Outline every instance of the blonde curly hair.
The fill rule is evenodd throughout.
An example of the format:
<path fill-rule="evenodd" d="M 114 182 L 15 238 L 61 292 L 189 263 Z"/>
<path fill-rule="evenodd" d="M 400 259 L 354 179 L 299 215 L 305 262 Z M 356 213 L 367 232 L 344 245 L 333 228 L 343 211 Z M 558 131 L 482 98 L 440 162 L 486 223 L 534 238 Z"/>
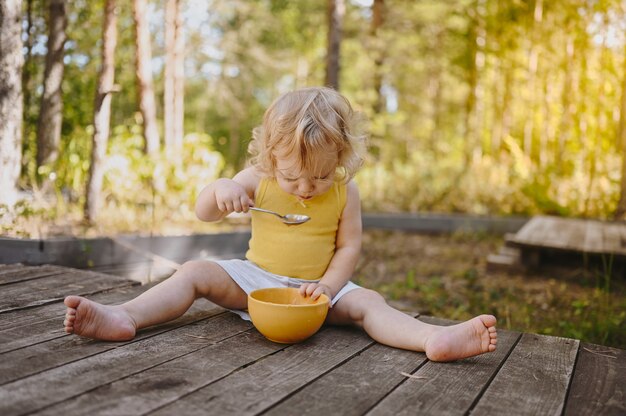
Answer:
<path fill-rule="evenodd" d="M 253 129 L 253 137 L 248 150 L 251 155 L 250 164 L 269 177 L 275 177 L 276 163 L 276 154 L 296 155 L 300 169 L 313 172 L 320 158 L 337 156 L 336 178 L 347 183 L 356 173 L 363 163 L 362 156 L 364 137 L 353 132 L 355 114 L 348 100 L 336 91 L 325 87 L 310 87 L 289 92 L 278 97 L 265 112 L 262 125 Z"/>

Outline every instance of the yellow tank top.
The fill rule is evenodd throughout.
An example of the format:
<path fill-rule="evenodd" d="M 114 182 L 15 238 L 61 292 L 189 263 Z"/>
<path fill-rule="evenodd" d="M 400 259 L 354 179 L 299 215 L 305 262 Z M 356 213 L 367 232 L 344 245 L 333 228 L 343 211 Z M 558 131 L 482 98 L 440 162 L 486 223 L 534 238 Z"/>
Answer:
<path fill-rule="evenodd" d="M 282 190 L 275 179 L 267 178 L 261 180 L 256 192 L 255 206 L 284 214 L 288 213 L 308 215 L 312 219 L 303 224 L 289 226 L 283 223 L 275 216 L 260 212 L 250 211 L 252 216 L 252 233 L 246 258 L 272 273 L 296 278 L 313 280 L 321 278 L 326 270 L 335 252 L 336 236 L 341 216 L 346 203 L 346 184 L 336 182 L 325 194 L 316 196 L 310 200 L 301 202 L 294 196 Z"/>

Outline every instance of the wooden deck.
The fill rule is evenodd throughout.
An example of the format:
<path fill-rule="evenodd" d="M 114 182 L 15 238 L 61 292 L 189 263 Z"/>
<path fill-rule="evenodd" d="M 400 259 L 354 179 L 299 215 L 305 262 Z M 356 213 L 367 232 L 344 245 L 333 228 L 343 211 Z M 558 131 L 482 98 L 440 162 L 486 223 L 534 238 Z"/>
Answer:
<path fill-rule="evenodd" d="M 526 223 L 509 241 L 520 246 L 550 248 L 565 251 L 594 254 L 604 254 L 622 257 L 626 257 L 626 222 L 607 222 L 595 220 L 590 220 L 554 217 L 548 216 L 536 216 Z"/>
<path fill-rule="evenodd" d="M 498 350 L 494 353 L 450 363 L 429 362 L 424 354 L 394 349 L 375 343 L 359 329 L 326 327 L 301 345 L 282 345 L 267 341 L 251 325 L 234 314 L 205 301 L 198 301 L 181 319 L 141 331 L 132 342 L 98 342 L 64 334 L 62 330 L 64 307 L 61 300 L 68 294 L 81 294 L 108 304 L 121 303 L 147 289 L 136 282 L 105 274 L 54 266 L 0 265 L 0 415 L 67 415 L 104 414 L 127 415 L 151 414 L 158 415 L 254 415 L 259 414 L 282 415 L 301 414 L 380 415 L 413 414 L 543 415 L 560 414 L 573 415 L 626 414 L 626 350 L 582 343 L 577 340 L 500 330 Z M 422 317 L 428 321 L 443 323 L 448 321 Z"/>
<path fill-rule="evenodd" d="M 598 270 L 602 273 L 611 273 L 617 276 L 626 277 L 626 222 L 615 222 L 556 217 L 550 216 L 536 216 L 523 225 L 516 234 L 506 234 L 505 244 L 497 254 L 490 255 L 488 259 L 488 265 L 495 269 L 502 265 L 504 269 L 519 268 L 533 268 L 546 264 L 555 264 L 589 268 L 589 266 Z"/>

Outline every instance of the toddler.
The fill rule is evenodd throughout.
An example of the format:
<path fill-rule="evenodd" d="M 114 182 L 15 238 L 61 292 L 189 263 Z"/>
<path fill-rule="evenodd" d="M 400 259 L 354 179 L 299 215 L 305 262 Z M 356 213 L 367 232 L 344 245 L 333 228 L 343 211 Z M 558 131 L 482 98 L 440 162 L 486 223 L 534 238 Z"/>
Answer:
<path fill-rule="evenodd" d="M 103 305 L 78 296 L 68 296 L 64 301 L 67 307 L 64 324 L 66 332 L 96 339 L 117 341 L 132 339 L 138 329 L 175 319 L 183 314 L 197 298 L 203 297 L 223 307 L 236 311 L 246 319 L 247 295 L 253 290 L 266 287 L 298 287 L 301 293 L 314 299 L 325 293 L 331 300 L 327 324 L 352 324 L 363 328 L 372 339 L 389 346 L 423 352 L 433 361 L 449 361 L 494 351 L 497 343 L 496 318 L 491 315 L 481 315 L 460 324 L 445 327 L 427 324 L 389 306 L 380 294 L 349 282 L 360 254 L 362 227 L 359 193 L 353 178 L 362 161 L 359 153 L 361 139 L 351 129 L 353 111 L 348 101 L 335 90 L 320 87 L 301 89 L 282 95 L 266 111 L 262 125 L 254 130 L 250 149 L 252 156 L 250 166 L 229 179 L 219 179 L 204 188 L 197 199 L 196 214 L 202 221 L 217 221 L 233 212 L 246 212 L 253 206 L 278 212 L 308 215 L 311 219 L 302 225 L 287 225 L 271 215 L 251 210 L 252 234 L 245 260 L 207 261 L 187 261 L 174 275 L 132 300 L 121 305 Z"/>

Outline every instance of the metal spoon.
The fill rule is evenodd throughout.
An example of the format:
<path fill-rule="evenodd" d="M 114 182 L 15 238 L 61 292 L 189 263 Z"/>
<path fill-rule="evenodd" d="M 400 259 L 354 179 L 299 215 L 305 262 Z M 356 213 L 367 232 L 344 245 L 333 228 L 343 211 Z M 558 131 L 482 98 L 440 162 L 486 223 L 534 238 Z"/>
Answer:
<path fill-rule="evenodd" d="M 310 220 L 310 217 L 306 215 L 294 214 L 288 214 L 282 215 L 276 212 L 255 207 L 249 207 L 249 209 L 257 211 L 274 215 L 280 218 L 282 222 L 288 225 L 298 225 L 306 222 Z"/>

